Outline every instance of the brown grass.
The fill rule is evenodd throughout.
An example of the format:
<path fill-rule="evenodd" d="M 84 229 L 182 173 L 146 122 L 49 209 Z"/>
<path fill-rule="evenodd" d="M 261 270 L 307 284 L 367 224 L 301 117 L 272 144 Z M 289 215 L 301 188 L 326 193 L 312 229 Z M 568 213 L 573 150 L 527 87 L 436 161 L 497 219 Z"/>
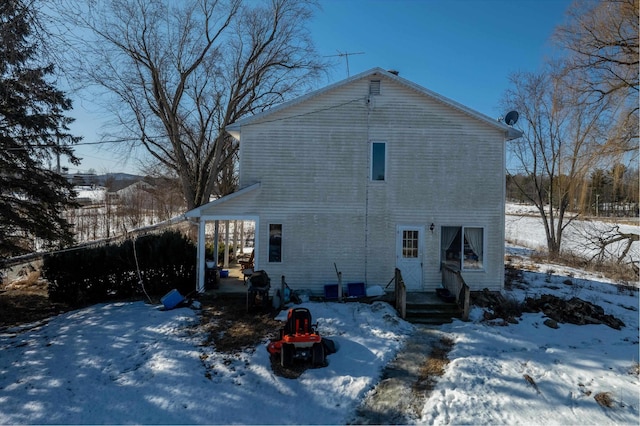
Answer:
<path fill-rule="evenodd" d="M 218 352 L 232 354 L 254 346 L 269 339 L 276 337 L 282 323 L 273 319 L 270 313 L 248 313 L 246 309 L 246 302 L 244 297 L 226 297 L 221 295 L 217 298 L 205 297 L 201 298 L 202 308 L 200 327 L 207 335 L 204 344 L 214 346 Z"/>
<path fill-rule="evenodd" d="M 60 303 L 53 303 L 49 301 L 46 281 L 41 279 L 39 271 L 32 271 L 25 274 L 19 279 L 7 284 L 3 284 L 0 288 L 0 328 L 16 326 L 40 321 L 72 309 L 68 305 Z"/>
<path fill-rule="evenodd" d="M 523 376 L 525 380 L 526 381 L 535 389 L 538 394 L 540 394 L 541 393 L 536 382 L 535 381 L 530 375 L 526 374 L 523 375 Z"/>
<path fill-rule="evenodd" d="M 252 350 L 259 344 L 278 337 L 279 331 L 284 324 L 280 321 L 275 321 L 271 312 L 257 312 L 247 313 L 246 308 L 246 302 L 244 297 L 220 295 L 216 298 L 206 297 L 201 298 L 202 306 L 202 313 L 199 328 L 200 333 L 204 331 L 207 336 L 203 344 L 213 346 L 216 351 L 230 356 L 246 350 Z M 290 367 L 285 368 L 280 365 L 280 358 L 276 356 L 270 358 L 272 370 L 276 375 L 292 379 L 298 378 L 303 372 L 312 367 L 310 363 L 296 362 Z M 206 372 L 207 378 L 211 374 Z"/>
<path fill-rule="evenodd" d="M 431 392 L 437 382 L 437 378 L 443 375 L 446 367 L 449 363 L 448 354 L 454 346 L 454 342 L 450 337 L 443 336 L 438 343 L 434 345 L 431 352 L 420 369 L 420 373 L 417 381 L 414 383 L 413 388 L 414 392 Z"/>
<path fill-rule="evenodd" d="M 637 283 L 639 278 L 637 266 L 629 264 L 620 264 L 614 261 L 608 261 L 602 262 L 590 261 L 576 254 L 563 252 L 559 256 L 552 259 L 545 253 L 539 252 L 535 252 L 530 257 L 531 261 L 538 263 L 542 263 L 550 261 L 558 264 L 599 274 L 602 276 L 620 283 Z M 634 286 L 637 291 L 637 284 Z"/>
<path fill-rule="evenodd" d="M 614 401 L 612 397 L 610 392 L 600 392 L 595 395 L 594 398 L 601 407 L 608 408 L 612 408 L 614 404 Z"/>

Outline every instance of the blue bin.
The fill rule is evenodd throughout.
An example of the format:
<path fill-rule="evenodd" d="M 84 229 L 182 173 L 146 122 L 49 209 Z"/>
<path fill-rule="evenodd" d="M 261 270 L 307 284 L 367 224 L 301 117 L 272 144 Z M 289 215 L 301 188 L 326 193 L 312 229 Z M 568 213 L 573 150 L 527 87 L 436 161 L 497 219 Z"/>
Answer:
<path fill-rule="evenodd" d="M 171 291 L 161 298 L 161 302 L 164 306 L 165 310 L 169 310 L 174 308 L 185 299 L 176 289 L 171 290 Z"/>
<path fill-rule="evenodd" d="M 347 285 L 348 297 L 365 297 L 366 295 L 366 288 L 365 283 L 359 282 L 357 283 L 348 283 Z"/>
<path fill-rule="evenodd" d="M 328 284 L 324 286 L 324 294 L 325 299 L 337 299 L 338 297 L 338 284 Z"/>

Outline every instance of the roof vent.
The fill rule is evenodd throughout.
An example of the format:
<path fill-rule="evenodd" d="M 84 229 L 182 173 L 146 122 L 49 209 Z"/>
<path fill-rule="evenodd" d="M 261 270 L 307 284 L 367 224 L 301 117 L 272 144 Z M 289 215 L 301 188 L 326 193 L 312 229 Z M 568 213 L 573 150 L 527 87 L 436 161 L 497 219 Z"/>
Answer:
<path fill-rule="evenodd" d="M 379 80 L 370 80 L 369 90 L 369 94 L 372 95 L 380 95 L 381 85 L 381 81 Z"/>
<path fill-rule="evenodd" d="M 399 75 L 399 71 L 392 69 L 388 70 L 388 72 L 392 74 L 397 76 Z"/>

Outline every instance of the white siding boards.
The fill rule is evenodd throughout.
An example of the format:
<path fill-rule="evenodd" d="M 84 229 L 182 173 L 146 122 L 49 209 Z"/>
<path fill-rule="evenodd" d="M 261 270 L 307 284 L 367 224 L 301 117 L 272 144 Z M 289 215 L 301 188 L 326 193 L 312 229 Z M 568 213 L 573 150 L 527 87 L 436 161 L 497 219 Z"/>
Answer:
<path fill-rule="evenodd" d="M 520 134 L 511 128 L 386 71 L 376 68 L 233 124 L 227 130 L 240 141 L 239 188 L 257 188 L 227 201 L 223 198 L 186 214 L 195 217 L 207 217 L 236 215 L 257 217 L 256 263 L 274 279 L 284 275 L 291 288 L 307 289 L 321 295 L 325 285 L 337 282 L 334 263 L 342 273 L 344 283 L 358 282 L 385 287 L 394 274 L 400 255 L 399 230 L 419 229 L 419 256 L 416 291 L 431 291 L 441 285 L 441 227 L 474 227 L 483 229 L 483 269 L 463 270 L 463 277 L 473 290 L 502 288 L 504 247 L 504 142 Z M 281 262 L 269 262 L 269 224 L 281 224 Z"/>

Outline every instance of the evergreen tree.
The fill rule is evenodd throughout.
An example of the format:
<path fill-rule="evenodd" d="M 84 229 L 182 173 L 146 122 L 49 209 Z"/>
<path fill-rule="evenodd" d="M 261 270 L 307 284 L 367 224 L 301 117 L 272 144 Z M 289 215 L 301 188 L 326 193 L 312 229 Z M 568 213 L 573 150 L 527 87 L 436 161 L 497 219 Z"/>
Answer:
<path fill-rule="evenodd" d="M 1 0 L 0 5 L 0 261 L 6 257 L 32 251 L 39 247 L 61 247 L 74 241 L 71 226 L 61 215 L 64 210 L 75 205 L 72 186 L 62 175 L 48 167 L 56 156 L 65 156 L 73 165 L 79 162 L 69 145 L 80 140 L 70 134 L 68 126 L 73 120 L 63 114 L 71 108 L 71 101 L 50 82 L 53 78 L 53 64 L 42 65 L 43 41 L 34 37 L 33 30 L 36 23 L 36 12 L 33 8 L 33 1 L 23 0 Z"/>

